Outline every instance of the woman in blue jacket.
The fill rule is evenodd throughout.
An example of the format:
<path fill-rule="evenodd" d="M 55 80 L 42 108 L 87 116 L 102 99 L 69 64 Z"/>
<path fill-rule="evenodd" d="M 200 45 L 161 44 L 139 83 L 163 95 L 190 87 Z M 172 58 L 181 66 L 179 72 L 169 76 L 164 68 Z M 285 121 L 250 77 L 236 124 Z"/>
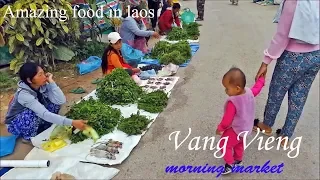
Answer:
<path fill-rule="evenodd" d="M 53 79 L 53 75 L 50 73 L 45 73 L 41 67 L 34 63 L 26 63 L 20 68 L 19 75 L 21 80 L 18 84 L 18 88 L 11 102 L 6 116 L 5 123 L 7 124 L 8 130 L 11 134 L 22 137 L 25 141 L 30 141 L 30 138 L 35 136 L 48 128 L 53 124 L 66 125 L 71 125 L 78 129 L 82 130 L 85 129 L 87 121 L 81 120 L 73 120 L 65 117 L 58 114 L 61 105 L 65 103 L 66 99 L 63 93 Z"/>

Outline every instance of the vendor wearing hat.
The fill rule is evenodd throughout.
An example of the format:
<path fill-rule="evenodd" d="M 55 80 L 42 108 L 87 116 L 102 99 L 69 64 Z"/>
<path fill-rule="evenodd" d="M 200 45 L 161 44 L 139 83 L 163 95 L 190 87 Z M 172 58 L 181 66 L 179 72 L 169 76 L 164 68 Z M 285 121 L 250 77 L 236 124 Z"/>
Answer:
<path fill-rule="evenodd" d="M 126 70 L 129 74 L 131 76 L 135 74 L 140 72 L 140 68 L 133 68 L 132 66 L 125 62 L 121 52 L 122 43 L 122 39 L 119 33 L 115 32 L 111 32 L 108 36 L 108 40 L 110 44 L 108 46 L 105 50 L 103 55 L 102 58 L 101 69 L 102 67 L 102 73 L 105 75 L 109 74 L 116 68 L 122 68 Z"/>

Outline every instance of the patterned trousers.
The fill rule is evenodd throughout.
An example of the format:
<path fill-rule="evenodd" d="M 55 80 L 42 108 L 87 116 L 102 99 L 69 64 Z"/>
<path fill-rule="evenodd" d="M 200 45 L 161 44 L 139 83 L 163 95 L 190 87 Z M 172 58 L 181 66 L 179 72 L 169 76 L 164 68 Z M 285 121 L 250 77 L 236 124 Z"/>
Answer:
<path fill-rule="evenodd" d="M 9 132 L 14 135 L 19 136 L 26 140 L 30 140 L 30 138 L 35 136 L 47 129 L 53 124 L 51 123 L 41 119 L 37 116 L 35 112 L 34 112 L 29 109 L 25 109 L 24 111 L 19 114 L 12 120 L 10 124 L 8 124 L 8 132 Z M 51 103 L 49 103 L 46 108 L 51 112 L 57 114 L 58 114 L 59 111 L 61 106 Z"/>
<path fill-rule="evenodd" d="M 320 67 L 320 50 L 312 52 L 306 53 L 298 53 L 285 51 L 277 61 L 272 78 L 270 85 L 267 103 L 265 108 L 264 115 L 264 119 L 263 123 L 271 127 L 273 126 L 277 115 L 280 109 L 280 107 L 286 93 L 288 92 L 288 110 L 284 126 L 283 126 L 281 131 L 281 135 L 291 137 L 301 115 L 306 101 L 308 96 L 309 91 L 314 80 L 319 71 Z"/>
<path fill-rule="evenodd" d="M 198 17 L 202 19 L 204 18 L 204 8 L 205 0 L 197 0 L 197 5 Z"/>

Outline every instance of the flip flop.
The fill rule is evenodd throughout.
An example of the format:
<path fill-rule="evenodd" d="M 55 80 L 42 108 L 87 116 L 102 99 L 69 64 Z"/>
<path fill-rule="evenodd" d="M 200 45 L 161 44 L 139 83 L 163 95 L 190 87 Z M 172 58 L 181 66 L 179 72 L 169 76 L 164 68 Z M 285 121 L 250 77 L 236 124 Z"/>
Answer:
<path fill-rule="evenodd" d="M 259 122 L 259 119 L 255 119 L 254 122 L 253 131 L 255 132 L 259 131 L 257 130 L 260 129 L 260 132 L 263 134 L 267 136 L 272 136 L 272 131 L 268 132 L 269 131 L 262 132 L 261 128 L 258 126 Z"/>
<path fill-rule="evenodd" d="M 98 78 L 94 80 L 90 83 L 94 84 L 97 84 L 103 80 L 100 78 Z"/>
<path fill-rule="evenodd" d="M 78 88 L 73 89 L 69 92 L 71 93 L 78 94 L 82 94 L 86 92 L 82 87 L 78 87 Z"/>

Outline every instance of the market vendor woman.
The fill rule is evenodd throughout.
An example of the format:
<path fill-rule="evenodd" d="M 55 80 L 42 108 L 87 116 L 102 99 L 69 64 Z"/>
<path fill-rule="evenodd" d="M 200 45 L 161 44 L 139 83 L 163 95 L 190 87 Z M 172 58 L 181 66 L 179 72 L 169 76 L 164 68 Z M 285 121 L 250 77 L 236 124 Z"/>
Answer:
<path fill-rule="evenodd" d="M 166 34 L 170 31 L 172 30 L 173 24 L 174 24 L 179 27 L 181 26 L 179 18 L 179 12 L 181 7 L 179 3 L 174 3 L 172 7 L 168 7 L 164 13 L 160 16 L 158 24 L 160 30 L 160 34 L 162 35 Z"/>
<path fill-rule="evenodd" d="M 122 43 L 122 39 L 119 33 L 115 32 L 111 32 L 108 36 L 109 45 L 104 52 L 103 56 L 102 57 L 102 61 L 101 65 L 102 71 L 104 75 L 110 74 L 115 68 L 122 68 L 126 70 L 129 74 L 131 76 L 135 74 L 140 72 L 140 68 L 135 68 L 131 67 L 134 65 L 128 65 L 130 64 L 126 63 L 122 55 L 121 51 Z"/>
<path fill-rule="evenodd" d="M 7 124 L 8 130 L 11 134 L 22 137 L 26 141 L 30 141 L 30 138 L 35 136 L 48 128 L 53 124 L 66 125 L 71 125 L 78 129 L 82 130 L 85 129 L 87 121 L 81 120 L 73 120 L 58 114 L 61 105 L 65 103 L 66 99 L 63 93 L 53 79 L 53 75 L 50 73 L 45 73 L 43 69 L 35 63 L 26 63 L 20 68 L 19 75 L 21 80 L 18 84 L 18 89 L 9 105 L 9 109 L 6 116 L 5 123 Z"/>

